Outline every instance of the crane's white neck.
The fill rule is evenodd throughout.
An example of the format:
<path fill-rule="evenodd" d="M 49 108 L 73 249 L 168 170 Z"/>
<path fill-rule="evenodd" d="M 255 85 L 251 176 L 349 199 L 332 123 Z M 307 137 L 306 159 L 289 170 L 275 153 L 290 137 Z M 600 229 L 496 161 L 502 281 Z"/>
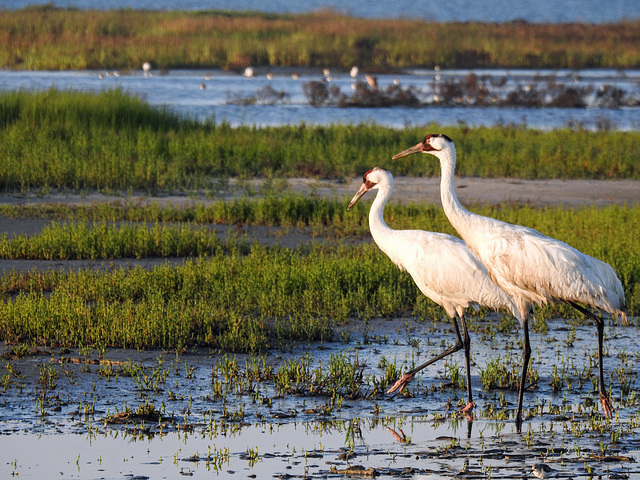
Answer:
<path fill-rule="evenodd" d="M 441 166 L 441 182 L 440 189 L 442 205 L 446 215 L 452 225 L 463 239 L 467 241 L 465 234 L 467 230 L 466 226 L 468 225 L 472 218 L 477 216 L 463 207 L 459 201 L 455 191 L 454 178 L 456 159 L 456 153 L 454 148 L 449 150 L 440 150 L 436 156 L 439 158 Z"/>
<path fill-rule="evenodd" d="M 383 246 L 385 240 L 392 230 L 386 223 L 383 216 L 384 208 L 388 201 L 393 191 L 393 184 L 385 183 L 379 183 L 377 189 L 378 191 L 370 209 L 369 216 L 369 225 L 372 236 L 377 245 L 384 251 L 385 249 Z"/>

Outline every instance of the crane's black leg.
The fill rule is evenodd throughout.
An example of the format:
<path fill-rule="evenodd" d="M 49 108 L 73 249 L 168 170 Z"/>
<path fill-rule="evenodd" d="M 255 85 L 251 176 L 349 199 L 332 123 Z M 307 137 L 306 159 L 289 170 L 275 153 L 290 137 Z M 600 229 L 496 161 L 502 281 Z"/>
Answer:
<path fill-rule="evenodd" d="M 522 420 L 523 400 L 528 368 L 531 352 L 529 337 L 527 317 L 525 317 L 523 321 L 524 340 L 523 355 L 523 362 L 518 395 L 518 404 L 516 416 L 516 428 L 519 433 L 521 430 Z"/>
<path fill-rule="evenodd" d="M 464 346 L 456 318 L 454 316 L 452 319 L 457 340 L 455 345 L 424 363 L 407 372 L 391 387 L 387 391 L 387 393 L 391 393 L 397 390 L 400 390 L 413 380 L 415 374 L 435 362 L 443 358 L 464 348 Z"/>
<path fill-rule="evenodd" d="M 613 411 L 613 407 L 605 387 L 604 377 L 603 356 L 604 323 L 602 319 L 593 314 L 591 311 L 572 301 L 565 301 L 570 305 L 588 317 L 594 320 L 597 328 L 598 344 L 599 370 L 599 397 L 606 417 L 611 419 Z"/>
<path fill-rule="evenodd" d="M 463 337 L 462 341 L 464 348 L 465 352 L 466 374 L 466 385 L 467 389 L 468 403 L 464 410 L 466 412 L 470 412 L 475 406 L 472 397 L 471 381 L 470 362 L 470 339 L 467 326 L 464 317 L 461 317 L 461 322 L 463 333 Z"/>

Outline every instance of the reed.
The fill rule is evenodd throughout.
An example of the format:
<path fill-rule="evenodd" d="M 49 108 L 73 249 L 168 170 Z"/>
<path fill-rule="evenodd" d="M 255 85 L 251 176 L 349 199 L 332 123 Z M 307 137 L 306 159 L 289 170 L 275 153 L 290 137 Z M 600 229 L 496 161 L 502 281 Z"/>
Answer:
<path fill-rule="evenodd" d="M 332 67 L 347 70 L 354 64 L 372 70 L 441 66 L 446 67 L 603 68 L 637 68 L 640 64 L 638 20 L 600 25 L 587 24 L 471 23 L 441 24 L 410 20 L 373 20 L 352 18 L 331 12 L 322 12 L 300 15 L 277 15 L 252 12 L 236 13 L 220 11 L 167 12 L 126 10 L 91 11 L 55 8 L 51 4 L 4 12 L 0 19 L 0 64 L 3 68 L 41 70 L 78 69 L 140 69 L 143 62 L 150 61 L 159 69 L 192 68 L 240 69 L 249 66 Z"/>
<path fill-rule="evenodd" d="M 96 94 L 50 90 L 45 92 L 0 92 L 0 155 L 4 160 L 0 173 L 0 189 L 6 191 L 97 190 L 105 192 L 129 192 L 204 191 L 214 196 L 230 177 L 251 178 L 255 177 L 274 178 L 305 177 L 354 178 L 375 165 L 385 166 L 398 175 L 435 175 L 439 173 L 437 162 L 424 162 L 421 157 L 391 161 L 392 155 L 421 139 L 426 131 L 446 133 L 454 139 L 465 160 L 458 165 L 458 174 L 472 176 L 538 179 L 551 178 L 640 178 L 640 151 L 634 146 L 640 142 L 640 132 L 610 130 L 594 132 L 568 128 L 546 131 L 510 126 L 480 127 L 426 125 L 399 130 L 373 125 L 334 125 L 325 127 L 301 125 L 263 128 L 244 127 L 232 128 L 228 124 L 200 123 L 149 105 L 116 89 Z"/>

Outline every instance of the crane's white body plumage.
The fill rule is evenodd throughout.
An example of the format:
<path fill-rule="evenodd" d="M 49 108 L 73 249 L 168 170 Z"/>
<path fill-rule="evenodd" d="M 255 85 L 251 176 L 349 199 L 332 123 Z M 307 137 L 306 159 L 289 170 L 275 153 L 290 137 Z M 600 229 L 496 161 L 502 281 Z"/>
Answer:
<path fill-rule="evenodd" d="M 376 184 L 379 191 L 370 209 L 369 218 L 370 231 L 377 246 L 402 270 L 407 271 L 423 294 L 445 309 L 446 313 L 453 319 L 457 313 L 461 318 L 468 307 L 482 305 L 495 310 L 506 309 L 518 318 L 518 312 L 512 299 L 492 281 L 486 268 L 467 247 L 462 240 L 447 234 L 417 230 L 396 230 L 389 227 L 384 220 L 383 215 L 384 207 L 390 197 L 393 186 L 393 178 L 388 171 L 381 169 L 374 169 L 367 179 Z"/>

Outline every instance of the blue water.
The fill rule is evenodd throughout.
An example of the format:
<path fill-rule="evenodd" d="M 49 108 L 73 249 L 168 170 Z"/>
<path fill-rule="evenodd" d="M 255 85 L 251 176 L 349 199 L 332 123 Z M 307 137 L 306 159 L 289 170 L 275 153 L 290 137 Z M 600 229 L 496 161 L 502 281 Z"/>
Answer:
<path fill-rule="evenodd" d="M 610 0 L 605 3 L 593 0 L 570 0 L 566 1 L 548 0 L 527 1 L 523 0 L 450 0 L 443 2 L 432 0 L 398 0 L 392 1 L 352 0 L 347 2 L 339 0 L 210 0 L 206 1 L 190 0 L 54 0 L 50 2 L 26 0 L 0 0 L 0 8 L 18 9 L 28 5 L 50 3 L 60 7 L 73 7 L 83 9 L 121 9 L 125 8 L 159 10 L 206 10 L 217 9 L 243 11 L 250 10 L 277 13 L 301 13 L 323 9 L 329 9 L 354 16 L 366 18 L 408 18 L 441 22 L 464 21 L 499 22 L 518 20 L 539 23 L 583 22 L 596 23 L 614 22 L 626 19 L 640 19 L 640 2 L 636 0 Z"/>
<path fill-rule="evenodd" d="M 287 70 L 276 71 L 270 81 L 264 71 L 257 70 L 254 78 L 223 71 L 186 71 L 152 72 L 146 77 L 141 70 L 121 73 L 90 71 L 35 72 L 29 71 L 0 71 L 0 90 L 18 90 L 40 91 L 52 88 L 95 92 L 116 88 L 140 97 L 152 105 L 167 108 L 184 116 L 201 120 L 212 119 L 219 123 L 223 121 L 233 125 L 277 126 L 304 123 L 316 125 L 373 123 L 394 128 L 425 125 L 432 122 L 442 125 L 492 126 L 498 124 L 514 124 L 543 129 L 558 128 L 571 125 L 594 129 L 603 123 L 620 130 L 640 129 L 640 106 L 615 109 L 595 108 L 524 108 L 460 106 L 448 107 L 434 105 L 417 108 L 396 107 L 390 108 L 359 108 L 311 107 L 302 90 L 303 83 L 322 78 L 322 72 L 306 71 L 295 81 Z M 601 84 L 613 85 L 631 91 L 640 96 L 640 71 L 617 72 L 592 70 L 577 72 L 490 71 L 493 76 L 503 75 L 508 78 L 505 88 L 532 78 L 537 74 L 553 74 L 558 82 L 567 81 L 597 86 Z M 428 101 L 435 76 L 435 71 L 419 71 L 415 70 L 396 75 L 377 75 L 381 89 L 397 80 L 403 86 L 415 86 Z M 277 91 L 287 93 L 285 102 L 270 105 L 259 104 L 241 106 L 230 103 L 230 99 L 253 96 L 267 85 Z M 347 72 L 332 72 L 332 83 L 349 95 L 353 80 Z M 467 75 L 468 71 L 452 71 L 438 71 L 441 78 Z M 480 76 L 488 71 L 475 71 Z"/>

